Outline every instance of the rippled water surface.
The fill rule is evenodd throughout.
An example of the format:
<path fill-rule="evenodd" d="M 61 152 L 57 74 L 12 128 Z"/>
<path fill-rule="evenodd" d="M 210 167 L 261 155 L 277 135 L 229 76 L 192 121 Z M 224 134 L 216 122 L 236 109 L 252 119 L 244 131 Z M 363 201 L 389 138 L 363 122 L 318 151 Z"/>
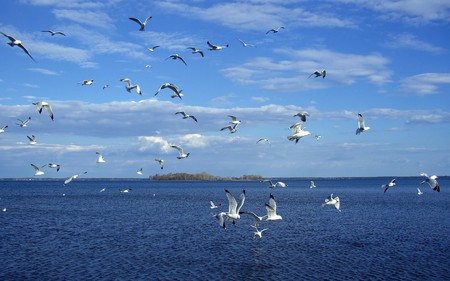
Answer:
<path fill-rule="evenodd" d="M 396 186 L 384 194 L 380 185 L 391 181 L 386 178 L 369 178 L 365 179 L 315 179 L 316 189 L 309 189 L 309 180 L 287 180 L 289 187 L 270 190 L 260 182 L 162 182 L 140 181 L 76 181 L 65 187 L 58 181 L 0 181 L 0 208 L 8 211 L 0 213 L 0 280 L 450 280 L 450 179 L 440 178 L 441 193 L 434 192 L 427 186 L 420 186 L 421 178 L 398 178 Z M 209 209 L 209 200 L 222 204 L 219 210 L 228 210 L 224 189 L 229 189 L 237 198 L 244 187 L 248 196 L 243 208 L 263 216 L 271 191 L 277 200 L 279 214 L 283 217 L 283 221 L 262 223 L 260 228 L 268 228 L 260 240 L 253 239 L 252 219 L 244 217 L 222 230 L 213 215 L 219 211 Z M 342 213 L 337 212 L 334 208 L 322 208 L 321 203 L 331 193 L 340 197 Z M 118 192 L 122 188 L 133 188 L 129 195 Z M 425 192 L 422 196 L 417 196 L 417 186 Z"/>

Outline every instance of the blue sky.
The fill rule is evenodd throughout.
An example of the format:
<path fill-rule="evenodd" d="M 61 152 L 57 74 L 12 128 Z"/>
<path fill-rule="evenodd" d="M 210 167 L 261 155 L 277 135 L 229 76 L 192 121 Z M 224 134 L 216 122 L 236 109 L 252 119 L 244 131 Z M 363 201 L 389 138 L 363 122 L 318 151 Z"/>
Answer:
<path fill-rule="evenodd" d="M 450 164 L 450 98 L 450 55 L 449 51 L 450 3 L 444 0 L 420 1 L 411 0 L 373 1 L 344 0 L 340 1 L 253 0 L 247 1 L 138 1 L 20 0 L 3 2 L 0 14 L 0 31 L 21 40 L 37 62 L 32 61 L 20 48 L 7 46 L 8 39 L 2 36 L 0 78 L 0 127 L 9 126 L 0 136 L 0 177 L 34 177 L 30 163 L 40 166 L 50 162 L 61 164 L 60 172 L 44 167 L 45 177 L 67 177 L 83 171 L 90 177 L 138 177 L 136 171 L 142 166 L 144 177 L 158 173 L 203 172 L 224 176 L 254 174 L 271 177 L 400 176 L 417 175 L 421 172 L 448 176 Z M 305 110 L 310 116 L 303 126 L 312 133 L 295 144 L 287 139 L 291 132 L 288 127 L 300 120 L 292 115 Z M 167 82 L 175 84 L 183 90 L 183 99 L 172 99 L 168 88 L 153 96 L 160 85 Z M 39 114 L 32 102 L 46 101 L 51 104 L 55 117 L 53 122 L 45 112 Z M 219 130 L 230 122 L 228 115 L 236 115 L 242 122 L 234 134 Z M 142 89 L 142 96 L 125 90 L 120 78 L 128 78 Z M 362 113 L 369 131 L 355 136 L 358 113 Z M 143 33 L 129 17 L 143 19 L 152 16 Z M 169 145 L 181 145 L 190 155 L 188 159 L 177 160 L 178 152 Z M 327 78 L 308 78 L 313 71 L 327 69 Z M 208 51 L 207 41 L 229 47 L 219 51 Z M 198 123 L 175 114 L 179 110 L 197 117 Z M 33 118 L 26 128 L 17 127 L 17 119 Z M 180 54 L 188 64 L 166 58 L 172 54 Z M 41 30 L 63 31 L 67 36 L 53 36 Z M 96 164 L 96 151 L 104 155 L 106 163 Z M 191 53 L 188 46 L 204 51 L 205 57 Z M 37 145 L 28 144 L 27 135 L 36 135 Z M 155 158 L 165 159 L 165 170 L 160 170 Z M 93 85 L 83 86 L 78 82 L 94 78 Z M 268 29 L 286 27 L 279 32 L 266 34 Z M 260 138 L 268 138 L 270 143 L 255 143 Z M 239 39 L 256 47 L 243 47 Z M 160 44 L 153 53 L 147 49 Z M 317 133 L 323 137 L 317 141 L 314 137 Z"/>

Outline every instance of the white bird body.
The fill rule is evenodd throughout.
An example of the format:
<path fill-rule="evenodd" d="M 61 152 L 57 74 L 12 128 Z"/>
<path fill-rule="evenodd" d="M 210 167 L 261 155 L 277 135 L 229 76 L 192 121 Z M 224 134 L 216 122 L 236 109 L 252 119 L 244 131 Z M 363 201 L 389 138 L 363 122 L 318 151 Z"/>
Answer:
<path fill-rule="evenodd" d="M 435 191 L 440 192 L 440 187 L 437 181 L 438 177 L 436 175 L 428 176 L 429 175 L 425 173 L 421 173 L 420 175 L 427 178 L 425 180 L 421 182 L 421 184 L 425 184 L 426 183 Z"/>
<path fill-rule="evenodd" d="M 241 120 L 238 120 L 236 116 L 230 115 L 227 116 L 230 117 L 232 120 L 228 123 L 235 125 L 239 125 L 241 122 Z"/>
<path fill-rule="evenodd" d="M 50 163 L 46 165 L 49 166 L 47 167 L 53 168 L 57 170 L 57 173 L 60 169 L 60 164 Z"/>
<path fill-rule="evenodd" d="M 204 57 L 204 55 L 203 51 L 200 50 L 195 48 L 196 47 L 188 47 L 187 49 L 193 50 L 192 51 L 193 54 L 198 53 L 203 57 Z"/>
<path fill-rule="evenodd" d="M 418 195 L 422 195 L 423 193 L 418 187 L 417 189 L 417 193 Z"/>
<path fill-rule="evenodd" d="M 41 114 L 44 107 L 46 109 L 51 119 L 54 120 L 54 116 L 51 105 L 48 102 L 44 101 L 39 101 L 41 102 L 36 102 L 32 104 L 35 105 L 36 105 L 38 110 L 39 114 Z"/>
<path fill-rule="evenodd" d="M 96 151 L 97 157 L 96 163 L 105 163 L 106 161 L 104 159 L 103 155 L 101 153 L 97 152 Z"/>
<path fill-rule="evenodd" d="M 81 174 L 76 174 L 70 177 L 64 181 L 64 186 L 68 184 L 79 177 L 80 175 L 85 174 L 88 172 L 84 172 Z"/>
<path fill-rule="evenodd" d="M 161 46 L 157 45 L 155 46 L 154 46 L 150 48 L 147 49 L 151 52 L 154 52 L 155 49 Z"/>
<path fill-rule="evenodd" d="M 212 201 L 210 201 L 210 208 L 212 209 L 216 209 L 220 207 L 222 205 L 220 204 L 216 204 Z"/>
<path fill-rule="evenodd" d="M 196 122 L 197 122 L 197 118 L 195 116 L 184 113 L 186 112 L 181 111 L 179 112 L 174 113 L 176 114 L 180 114 L 184 117 L 181 117 L 184 119 L 191 118 Z"/>
<path fill-rule="evenodd" d="M 209 50 L 221 50 L 225 48 L 228 48 L 229 46 L 228 44 L 223 46 L 221 46 L 215 45 L 211 43 L 208 41 L 207 40 L 208 47 L 209 45 Z"/>
<path fill-rule="evenodd" d="M 179 153 L 179 157 L 178 155 L 177 159 L 183 159 L 189 157 L 190 153 L 184 153 L 184 151 L 182 147 L 174 145 L 173 145 L 170 147 L 177 149 Z"/>
<path fill-rule="evenodd" d="M 34 135 L 30 136 L 32 137 L 28 136 L 27 137 L 29 141 L 29 144 L 32 145 L 36 145 L 37 143 L 36 139 Z"/>
<path fill-rule="evenodd" d="M 339 197 L 334 197 L 333 199 L 333 194 L 331 194 L 330 197 L 327 198 L 326 197 L 324 205 L 323 203 L 322 206 L 325 207 L 333 205 L 339 212 L 341 212 L 340 207 L 340 201 Z"/>
<path fill-rule="evenodd" d="M 306 136 L 311 134 L 310 132 L 303 129 L 302 128 L 302 124 L 299 122 L 291 126 L 290 129 L 292 129 L 292 135 L 287 138 L 291 141 L 295 140 L 295 144 L 296 143 L 302 138 Z"/>
<path fill-rule="evenodd" d="M 363 114 L 358 113 L 358 127 L 356 131 L 356 133 L 357 135 L 370 129 L 370 127 L 366 127 L 365 124 L 364 119 L 362 115 Z"/>
<path fill-rule="evenodd" d="M 232 127 L 231 125 L 221 128 L 220 131 L 222 131 L 227 129 L 231 132 L 229 133 L 235 133 L 237 132 L 237 128 L 235 128 L 239 125 L 238 124 L 234 124 Z"/>
<path fill-rule="evenodd" d="M 141 167 L 137 172 L 138 175 L 143 175 L 143 170 Z"/>
<path fill-rule="evenodd" d="M 384 193 L 386 193 L 386 191 L 390 188 L 394 187 L 396 184 L 396 179 L 392 179 L 388 184 L 385 184 L 380 187 L 384 188 Z"/>
<path fill-rule="evenodd" d="M 34 177 L 35 176 L 39 176 L 44 174 L 44 173 L 40 168 L 33 164 L 30 164 L 33 168 L 35 171 Z M 45 165 L 43 166 L 41 167 L 43 167 L 47 166 Z"/>
<path fill-rule="evenodd" d="M 155 159 L 155 162 L 156 160 L 159 164 L 160 165 L 160 169 L 163 169 L 164 167 L 164 160 L 162 159 Z"/>
<path fill-rule="evenodd" d="M 151 16 L 147 17 L 144 21 L 145 22 L 140 21 L 139 19 L 130 17 L 129 19 L 139 24 L 140 28 L 139 27 L 139 31 L 144 31 L 147 23 L 148 23 L 148 21 L 153 17 Z"/>
<path fill-rule="evenodd" d="M 270 196 L 269 203 L 265 205 L 267 211 L 267 215 L 264 217 L 263 218 L 267 221 L 271 221 L 282 220 L 282 218 L 281 216 L 277 214 L 277 204 L 273 195 L 271 193 Z"/>
<path fill-rule="evenodd" d="M 240 219 L 240 210 L 242 207 L 245 201 L 245 190 L 243 190 L 240 196 L 240 200 L 238 204 L 236 200 L 233 196 L 226 188 L 225 191 L 229 203 L 229 207 L 228 212 L 222 212 L 216 215 L 216 217 L 219 221 L 219 224 L 223 227 L 221 228 L 226 228 L 225 224 L 225 220 L 234 222 L 234 220 Z"/>
<path fill-rule="evenodd" d="M 126 189 L 119 190 L 120 192 L 121 193 L 127 193 L 131 192 L 132 189 L 130 188 Z"/>
<path fill-rule="evenodd" d="M 36 62 L 34 58 L 32 57 L 30 53 L 24 46 L 21 41 L 16 39 L 13 37 L 2 32 L 0 32 L 2 34 L 10 40 L 10 42 L 6 43 L 12 47 L 17 46 L 23 50 L 32 60 Z"/>
<path fill-rule="evenodd" d="M 6 125 L 0 128 L 0 133 L 4 133 L 6 128 L 8 128 L 8 125 Z"/>
<path fill-rule="evenodd" d="M 316 186 L 314 182 L 315 181 L 310 181 L 310 188 L 313 189 L 311 188 L 316 188 Z"/>

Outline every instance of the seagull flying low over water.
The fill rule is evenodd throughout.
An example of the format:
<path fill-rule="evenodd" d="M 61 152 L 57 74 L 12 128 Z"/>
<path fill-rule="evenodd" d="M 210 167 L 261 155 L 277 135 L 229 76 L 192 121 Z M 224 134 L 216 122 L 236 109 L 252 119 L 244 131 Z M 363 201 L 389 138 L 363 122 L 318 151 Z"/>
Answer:
<path fill-rule="evenodd" d="M 292 135 L 287 138 L 291 141 L 295 140 L 295 143 L 298 143 L 299 140 L 304 137 L 311 134 L 310 133 L 310 132 L 303 129 L 302 130 L 302 125 L 299 121 L 299 123 L 296 123 L 289 128 L 292 129 Z"/>
<path fill-rule="evenodd" d="M 155 94 L 155 96 L 162 90 L 166 88 L 168 88 L 172 90 L 176 95 L 178 97 L 181 99 L 182 99 L 181 90 L 175 85 L 171 83 L 163 83 L 159 88 Z"/>
<path fill-rule="evenodd" d="M 364 132 L 370 129 L 370 127 L 366 127 L 365 124 L 364 119 L 362 115 L 363 114 L 358 113 L 358 127 L 356 131 L 357 136 L 358 135 L 362 132 Z"/>
<path fill-rule="evenodd" d="M 160 169 L 163 169 L 164 167 L 164 160 L 162 159 L 155 159 L 155 162 L 156 160 L 159 164 L 160 165 Z"/>
<path fill-rule="evenodd" d="M 77 84 L 86 85 L 92 85 L 94 81 L 93 79 L 88 79 L 90 80 L 83 80 Z"/>
<path fill-rule="evenodd" d="M 42 110 L 44 107 L 47 111 L 51 119 L 54 120 L 54 115 L 51 106 L 48 102 L 43 101 L 39 101 L 41 102 L 36 102 L 31 104 L 36 105 L 39 113 L 40 115 L 42 112 Z"/>
<path fill-rule="evenodd" d="M 179 112 L 174 113 L 176 114 L 180 114 L 184 117 L 181 117 L 184 119 L 191 118 L 196 122 L 197 122 L 197 118 L 195 116 L 184 113 L 186 112 L 181 111 Z"/>
<path fill-rule="evenodd" d="M 35 145 L 37 144 L 36 139 L 34 135 L 30 136 L 32 137 L 28 136 L 27 137 L 29 141 L 30 146 L 31 145 Z"/>
<path fill-rule="evenodd" d="M 285 183 L 280 181 L 275 183 L 274 183 L 270 180 L 262 180 L 259 182 L 265 182 L 269 183 L 269 186 L 267 187 L 272 188 L 270 189 L 277 187 L 275 186 L 286 187 L 289 186 Z"/>
<path fill-rule="evenodd" d="M 4 125 L 6 126 L 0 127 L 0 133 L 4 133 L 6 128 L 8 128 L 8 125 Z"/>
<path fill-rule="evenodd" d="M 220 207 L 222 205 L 220 204 L 216 204 L 212 201 L 210 201 L 210 208 L 212 209 L 216 209 Z"/>
<path fill-rule="evenodd" d="M 64 186 L 68 184 L 79 177 L 80 175 L 88 173 L 86 171 L 80 174 L 76 174 L 72 176 L 65 180 L 63 186 L 64 184 Z"/>
<path fill-rule="evenodd" d="M 417 189 L 417 193 L 418 195 L 422 195 L 423 193 L 418 187 Z"/>
<path fill-rule="evenodd" d="M 311 180 L 310 182 L 310 186 L 311 190 L 312 188 L 316 188 L 317 187 L 314 182 L 314 181 Z"/>
<path fill-rule="evenodd" d="M 223 46 L 221 46 L 215 45 L 211 43 L 208 40 L 207 42 L 208 46 L 210 47 L 209 50 L 221 50 L 225 48 L 228 48 L 229 46 L 228 44 Z"/>
<path fill-rule="evenodd" d="M 129 19 L 139 24 L 140 26 L 139 32 L 140 31 L 144 31 L 145 29 L 145 27 L 148 22 L 152 17 L 153 16 L 151 16 L 147 17 L 144 21 L 145 22 L 143 22 L 136 18 L 130 17 Z"/>
<path fill-rule="evenodd" d="M 26 127 L 28 126 L 26 125 L 30 122 L 31 118 L 32 117 L 27 117 L 29 118 L 25 120 L 17 119 L 17 120 L 21 122 L 19 123 L 15 123 L 18 125 L 23 128 Z"/>
<path fill-rule="evenodd" d="M 126 84 L 125 89 L 128 91 L 126 92 L 131 92 L 131 90 L 135 89 L 138 94 L 141 95 L 142 95 L 142 93 L 139 85 L 138 84 L 134 85 L 131 84 L 131 80 L 128 78 L 123 78 L 119 80 L 119 81 L 127 83 L 127 86 Z"/>
<path fill-rule="evenodd" d="M 21 41 L 16 39 L 13 37 L 2 32 L 0 32 L 0 33 L 6 37 L 11 41 L 6 44 L 8 44 L 12 47 L 17 46 L 23 50 L 32 60 L 36 62 L 34 58 L 32 57 L 30 53 L 23 45 Z"/>
<path fill-rule="evenodd" d="M 222 131 L 227 129 L 231 132 L 229 133 L 233 133 L 237 132 L 237 128 L 238 124 L 234 124 L 232 127 L 231 125 L 221 128 L 220 131 Z"/>
<path fill-rule="evenodd" d="M 57 171 L 57 173 L 60 169 L 60 164 L 50 163 L 46 165 L 51 168 L 55 168 Z"/>
<path fill-rule="evenodd" d="M 225 191 L 229 203 L 229 207 L 228 212 L 222 212 L 218 214 L 215 216 L 218 220 L 221 227 L 225 229 L 226 228 L 225 221 L 230 221 L 234 224 L 236 219 L 240 219 L 240 210 L 244 204 L 246 195 L 245 190 L 243 190 L 240 196 L 240 199 L 239 204 L 230 192 L 226 188 Z"/>
<path fill-rule="evenodd" d="M 105 163 L 106 161 L 104 159 L 103 155 L 101 153 L 97 152 L 96 151 L 97 157 L 96 163 Z"/>
<path fill-rule="evenodd" d="M 121 193 L 127 193 L 131 192 L 132 189 L 130 188 L 126 189 L 122 189 L 118 191 Z"/>
<path fill-rule="evenodd" d="M 324 207 L 325 207 L 329 206 L 334 205 L 336 209 L 340 212 L 341 212 L 340 207 L 340 201 L 339 197 L 334 197 L 333 199 L 333 194 L 332 194 L 327 198 L 325 199 L 325 203 L 321 205 Z"/>
<path fill-rule="evenodd" d="M 384 193 L 386 193 L 386 191 L 390 188 L 395 186 L 396 184 L 396 179 L 392 179 L 388 184 L 385 184 L 380 187 L 384 188 Z"/>
<path fill-rule="evenodd" d="M 420 175 L 427 178 L 425 180 L 421 182 L 421 184 L 425 184 L 426 183 L 435 191 L 440 192 L 440 187 L 437 181 L 438 177 L 436 175 L 428 176 L 428 174 L 426 173 L 421 173 Z"/>
<path fill-rule="evenodd" d="M 51 36 L 58 35 L 58 34 L 61 35 L 66 36 L 63 32 L 57 31 L 48 30 L 44 30 L 41 32 L 46 32 L 51 34 Z"/>
<path fill-rule="evenodd" d="M 203 51 L 199 50 L 194 47 L 188 47 L 187 49 L 193 50 L 192 51 L 193 54 L 198 53 L 203 57 L 204 57 L 204 55 Z"/>
<path fill-rule="evenodd" d="M 187 66 L 187 64 L 183 58 L 178 54 L 174 54 L 170 55 L 170 56 L 166 58 L 166 60 L 170 58 L 174 60 L 178 60 L 177 59 L 181 61 Z"/>
<path fill-rule="evenodd" d="M 184 151 L 182 147 L 174 145 L 173 145 L 170 147 L 177 149 L 179 153 L 179 157 L 178 155 L 177 159 L 181 159 L 189 157 L 190 153 L 184 153 Z"/>
<path fill-rule="evenodd" d="M 277 214 L 277 204 L 275 199 L 273 195 L 271 193 L 270 196 L 269 203 L 265 205 L 267 211 L 267 215 L 262 218 L 266 220 L 267 221 L 271 221 L 282 220 L 282 218 L 281 216 Z"/>
<path fill-rule="evenodd" d="M 279 29 L 284 29 L 283 25 L 282 27 L 281 25 L 280 27 L 268 30 L 266 33 L 267 34 L 272 33 L 270 32 L 275 33 L 277 33 L 281 30 Z"/>
<path fill-rule="evenodd" d="M 39 176 L 44 174 L 45 173 L 41 170 L 40 169 L 40 168 L 33 164 L 30 164 L 33 168 L 35 171 L 34 177 L 35 176 Z M 43 165 L 41 168 L 46 166 L 47 165 Z"/>
<path fill-rule="evenodd" d="M 322 70 L 324 71 L 316 71 L 309 76 L 308 78 L 309 78 L 314 75 L 315 75 L 315 78 L 320 77 L 321 77 L 325 78 L 326 74 L 326 70 Z"/>
<path fill-rule="evenodd" d="M 269 229 L 267 228 L 260 230 L 258 230 L 257 226 L 251 225 L 251 227 L 255 228 L 254 237 L 254 239 L 258 239 L 257 238 L 261 239 L 262 237 L 262 232 L 266 231 L 267 230 Z"/>
<path fill-rule="evenodd" d="M 305 111 L 301 112 L 300 112 L 292 116 L 294 117 L 298 116 L 303 122 L 306 122 L 306 117 L 309 116 L 309 113 Z"/>

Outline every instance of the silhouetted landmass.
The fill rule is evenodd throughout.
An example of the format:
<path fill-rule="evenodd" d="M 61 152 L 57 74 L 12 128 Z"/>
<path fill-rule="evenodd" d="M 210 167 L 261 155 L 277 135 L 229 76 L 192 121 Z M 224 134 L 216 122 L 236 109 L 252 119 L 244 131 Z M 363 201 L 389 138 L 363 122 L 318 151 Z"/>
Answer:
<path fill-rule="evenodd" d="M 249 181 L 262 180 L 263 177 L 256 175 L 244 175 L 240 177 L 224 177 L 214 176 L 204 172 L 202 173 L 191 174 L 185 173 L 172 173 L 161 175 L 156 174 L 156 175 L 150 177 L 150 180 L 159 181 Z"/>

